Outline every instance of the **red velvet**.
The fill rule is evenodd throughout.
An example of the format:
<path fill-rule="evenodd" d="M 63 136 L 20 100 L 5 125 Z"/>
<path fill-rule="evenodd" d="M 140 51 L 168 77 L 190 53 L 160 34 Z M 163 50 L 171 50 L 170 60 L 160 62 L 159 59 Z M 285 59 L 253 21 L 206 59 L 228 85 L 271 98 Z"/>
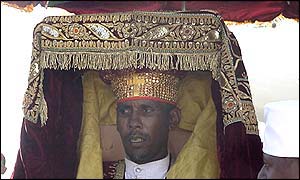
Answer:
<path fill-rule="evenodd" d="M 283 15 L 288 18 L 298 18 L 299 20 L 299 1 L 289 1 L 289 2 L 285 4 L 285 9 L 284 7 Z"/>
<path fill-rule="evenodd" d="M 287 17 L 292 18 L 299 18 L 299 1 L 289 1 L 289 6 L 287 1 L 185 1 L 185 6 L 187 11 L 196 11 L 204 9 L 209 9 L 217 11 L 223 18 L 224 20 L 241 22 L 244 21 L 270 21 L 281 13 Z M 65 9 L 70 12 L 77 14 L 107 13 L 112 12 L 123 12 L 136 10 L 137 11 L 182 11 L 183 1 L 71 1 L 55 5 L 53 6 L 58 7 Z"/>
<path fill-rule="evenodd" d="M 163 9 L 164 5 L 166 5 L 166 2 L 160 1 L 83 1 L 70 1 L 72 2 L 68 2 L 61 4 L 57 4 L 56 7 L 59 7 L 67 10 L 76 14 L 83 14 L 102 13 L 122 12 L 133 11 L 155 11 Z"/>
<path fill-rule="evenodd" d="M 186 1 L 186 10 L 193 11 L 204 9 L 210 9 L 218 12 L 222 16 L 224 20 L 235 21 L 240 21 L 240 22 L 248 20 L 255 21 L 255 20 L 264 21 L 269 21 L 277 16 L 283 11 L 284 5 L 284 1 L 228 1 Z M 182 4 L 180 1 L 170 1 L 167 6 L 170 10 L 174 9 L 181 10 Z"/>
<path fill-rule="evenodd" d="M 24 168 L 21 158 L 20 154 L 21 155 L 20 150 L 19 149 L 17 156 L 16 162 L 15 164 L 14 171 L 11 176 L 11 179 L 24 179 L 26 177 Z M 24 124 L 22 124 L 22 128 L 21 128 L 23 132 L 24 126 L 23 128 Z"/>
<path fill-rule="evenodd" d="M 258 173 L 263 164 L 262 161 L 262 148 L 259 137 L 255 135 L 247 135 L 245 132 L 245 127 L 240 121 L 239 123 L 235 123 L 227 127 L 226 126 L 226 130 L 224 139 L 226 146 L 224 153 L 226 155 L 224 159 L 225 166 L 223 166 L 224 177 L 237 178 L 251 178 L 256 179 Z"/>
<path fill-rule="evenodd" d="M 269 21 L 281 13 L 288 18 L 299 18 L 299 1 L 204 1 L 185 1 L 185 6 L 187 11 L 196 11 L 202 9 L 209 9 L 217 11 L 225 20 L 241 22 L 244 21 Z M 79 14 L 106 13 L 113 12 L 140 11 L 181 11 L 182 7 L 183 1 L 70 1 L 64 2 L 50 2 L 49 6 L 59 7 L 67 10 L 72 13 Z M 31 4 L 36 5 L 40 2 L 42 6 L 45 6 L 47 1 L 3 1 L 11 4 L 15 4 L 21 7 Z"/>
<path fill-rule="evenodd" d="M 41 127 L 40 123 L 35 124 L 25 119 L 24 118 L 21 133 L 21 138 L 20 149 L 12 178 L 75 178 L 76 174 L 78 161 L 77 158 L 77 143 L 81 126 L 82 110 L 82 84 L 80 74 L 70 71 L 61 71 L 45 70 L 44 88 L 44 92 L 48 107 L 48 115 L 47 126 Z"/>
<path fill-rule="evenodd" d="M 246 134 L 246 130 L 244 125 L 241 121 L 228 125 L 224 130 L 223 117 L 227 112 L 222 111 L 222 104 L 220 91 L 220 86 L 217 81 L 213 81 L 212 86 L 212 94 L 214 102 L 216 107 L 217 113 L 217 143 L 218 157 L 220 164 L 220 170 L 221 168 L 220 177 L 223 178 L 251 178 L 256 179 L 258 173 L 263 164 L 262 151 L 262 144 L 260 139 L 258 135 Z M 237 82 L 239 90 L 251 96 L 250 89 L 245 89 L 246 87 L 238 84 L 243 83 L 248 83 L 246 70 L 242 61 L 237 62 L 238 56 L 241 56 L 241 51 L 238 43 L 233 33 L 228 34 L 231 44 L 231 53 L 237 55 L 237 56 L 233 56 L 233 64 L 237 64 L 235 75 Z M 241 99 L 244 101 L 248 101 L 252 102 L 252 99 Z"/>
<path fill-rule="evenodd" d="M 249 135 L 245 133 L 245 129 L 244 125 L 240 122 L 234 123 L 226 127 L 224 135 L 224 129 L 222 108 L 221 97 L 219 90 L 220 87 L 217 81 L 212 81 L 212 89 L 213 99 L 216 107 L 217 113 L 217 147 L 218 157 L 220 164 L 220 178 L 224 179 L 233 178 L 237 178 L 256 179 L 258 173 L 263 164 L 262 153 L 262 144 L 258 135 Z"/>

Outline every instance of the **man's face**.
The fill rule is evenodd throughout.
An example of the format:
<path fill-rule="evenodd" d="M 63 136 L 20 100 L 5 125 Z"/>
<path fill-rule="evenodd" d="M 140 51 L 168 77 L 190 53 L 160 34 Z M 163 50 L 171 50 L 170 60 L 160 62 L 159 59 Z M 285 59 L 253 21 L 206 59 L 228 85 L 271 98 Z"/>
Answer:
<path fill-rule="evenodd" d="M 263 156 L 264 161 L 264 165 L 261 169 L 258 175 L 258 179 L 299 179 L 299 158 L 293 158 L 277 157 L 269 155 L 264 153 Z"/>
<path fill-rule="evenodd" d="M 118 104 L 117 111 L 117 129 L 121 137 L 125 151 L 127 155 L 130 159 L 136 163 L 140 164 L 149 162 L 157 160 L 162 158 L 167 155 L 168 136 L 169 132 L 170 118 L 170 108 L 167 108 L 167 105 L 159 102 L 148 100 L 134 100 Z"/>

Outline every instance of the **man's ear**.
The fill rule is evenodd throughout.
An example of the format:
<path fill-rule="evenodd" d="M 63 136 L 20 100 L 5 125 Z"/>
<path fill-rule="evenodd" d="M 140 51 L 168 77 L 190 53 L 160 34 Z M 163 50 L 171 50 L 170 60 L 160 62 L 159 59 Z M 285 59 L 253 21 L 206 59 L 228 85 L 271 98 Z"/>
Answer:
<path fill-rule="evenodd" d="M 177 107 L 173 108 L 170 112 L 170 120 L 169 129 L 173 129 L 173 128 L 177 127 L 180 121 L 180 116 L 181 118 L 180 114 L 181 116 L 180 109 Z"/>

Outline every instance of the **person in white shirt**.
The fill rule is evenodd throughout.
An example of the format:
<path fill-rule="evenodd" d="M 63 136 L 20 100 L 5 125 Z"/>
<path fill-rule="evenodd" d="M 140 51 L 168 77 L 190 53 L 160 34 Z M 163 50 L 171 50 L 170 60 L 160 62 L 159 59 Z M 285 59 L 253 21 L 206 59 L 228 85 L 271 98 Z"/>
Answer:
<path fill-rule="evenodd" d="M 264 164 L 260 171 L 258 175 L 258 179 L 299 179 L 299 100 L 291 100 L 287 101 L 282 101 L 269 103 L 265 105 L 264 110 L 264 117 L 266 124 L 264 135 L 263 150 L 263 154 Z"/>
<path fill-rule="evenodd" d="M 125 161 L 125 173 L 124 175 L 126 179 L 164 179 L 170 167 L 171 163 L 170 155 L 168 151 L 168 146 L 169 130 L 177 125 L 180 119 L 180 111 L 176 106 L 178 78 L 174 75 L 152 71 L 154 72 L 128 73 L 112 78 L 112 82 L 113 90 L 118 97 L 117 110 L 117 129 L 121 137 L 126 154 Z M 154 79 L 159 79 L 159 81 L 151 81 Z M 127 87 L 133 87 L 132 89 Z"/>

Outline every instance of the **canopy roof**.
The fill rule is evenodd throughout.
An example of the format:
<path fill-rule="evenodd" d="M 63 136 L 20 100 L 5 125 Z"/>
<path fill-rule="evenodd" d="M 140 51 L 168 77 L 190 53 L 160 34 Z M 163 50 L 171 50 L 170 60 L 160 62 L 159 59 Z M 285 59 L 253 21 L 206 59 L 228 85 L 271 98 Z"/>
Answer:
<path fill-rule="evenodd" d="M 32 4 L 34 6 L 40 3 L 42 6 L 51 7 L 59 7 L 76 14 L 85 14 L 102 13 L 115 12 L 138 11 L 179 11 L 183 10 L 188 11 L 197 11 L 201 9 L 210 9 L 216 11 L 227 21 L 235 21 L 239 22 L 250 21 L 270 21 L 281 14 L 286 17 L 299 19 L 299 1 L 4 1 L 21 7 L 25 7 Z"/>

